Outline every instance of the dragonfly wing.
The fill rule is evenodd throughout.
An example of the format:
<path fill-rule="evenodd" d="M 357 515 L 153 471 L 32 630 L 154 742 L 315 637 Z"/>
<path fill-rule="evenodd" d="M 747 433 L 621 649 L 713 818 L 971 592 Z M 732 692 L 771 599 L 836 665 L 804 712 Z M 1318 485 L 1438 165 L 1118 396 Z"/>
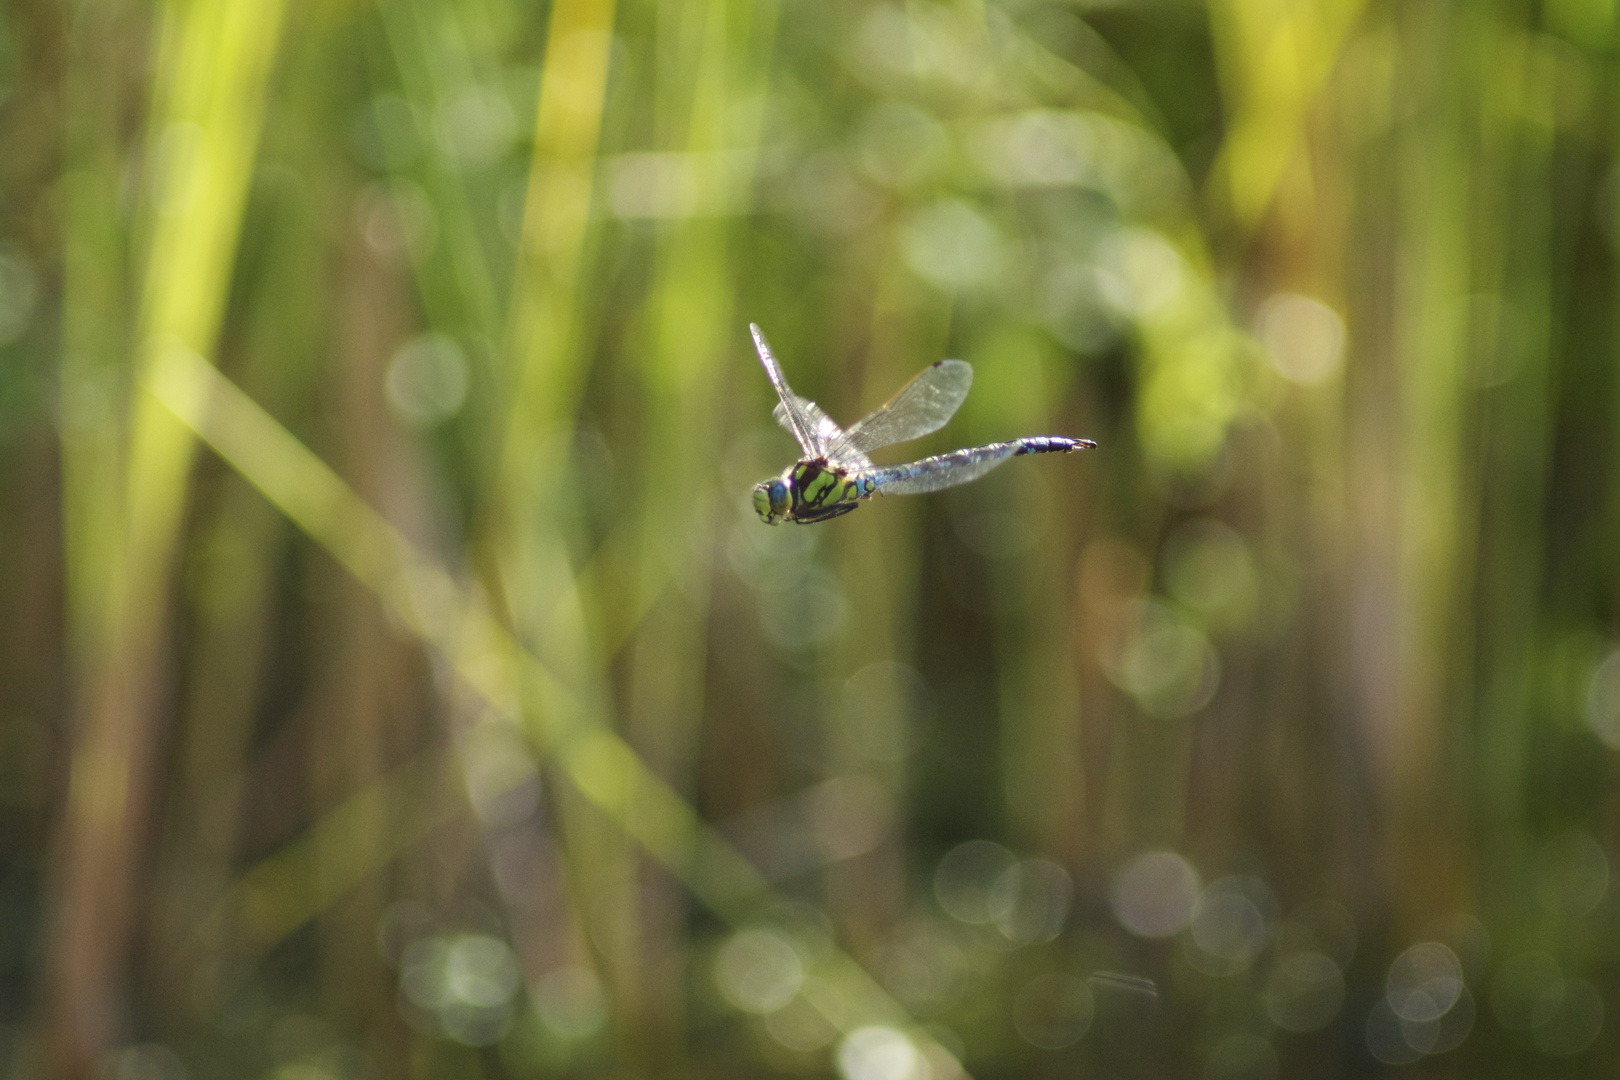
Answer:
<path fill-rule="evenodd" d="M 961 450 L 878 471 L 872 475 L 880 494 L 919 494 L 941 490 L 976 480 L 1001 464 L 1016 453 L 1016 444 L 994 444 L 989 447 Z"/>
<path fill-rule="evenodd" d="M 843 430 L 815 403 L 796 394 L 792 394 L 801 415 L 808 423 L 811 431 L 811 438 L 815 448 L 813 452 L 807 448 L 807 456 L 815 457 L 824 454 L 830 445 L 844 436 Z M 776 422 L 798 438 L 793 419 L 784 401 L 775 407 L 773 415 Z"/>
<path fill-rule="evenodd" d="M 750 329 L 761 361 L 780 400 L 776 413 L 780 422 L 794 437 L 807 457 L 822 457 L 826 451 L 826 444 L 818 439 L 818 425 L 808 412 L 807 407 L 826 419 L 812 403 L 794 393 L 788 385 L 772 352 L 759 327 L 750 323 Z"/>
<path fill-rule="evenodd" d="M 956 486 L 976 480 L 1012 457 L 1035 453 L 1068 452 L 1095 447 L 1091 440 L 1036 436 L 959 450 L 906 464 L 872 470 L 868 474 L 880 494 L 920 494 Z"/>
<path fill-rule="evenodd" d="M 972 381 L 972 368 L 961 360 L 941 360 L 927 367 L 903 387 L 887 402 L 847 430 L 842 439 L 828 447 L 832 461 L 842 464 L 839 455 L 848 452 L 862 455 L 877 448 L 922 437 L 943 427 L 964 402 Z"/>

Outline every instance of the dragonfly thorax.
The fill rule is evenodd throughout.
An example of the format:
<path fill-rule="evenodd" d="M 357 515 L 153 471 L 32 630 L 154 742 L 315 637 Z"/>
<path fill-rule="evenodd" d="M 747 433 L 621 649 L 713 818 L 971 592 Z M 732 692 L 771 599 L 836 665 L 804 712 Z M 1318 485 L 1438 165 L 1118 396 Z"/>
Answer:
<path fill-rule="evenodd" d="M 854 510 L 858 502 L 874 492 L 877 486 L 870 478 L 832 466 L 823 458 L 801 460 L 778 477 L 760 483 L 754 487 L 753 498 L 756 511 L 763 521 L 773 525 L 788 521 L 804 524 L 827 520 Z"/>

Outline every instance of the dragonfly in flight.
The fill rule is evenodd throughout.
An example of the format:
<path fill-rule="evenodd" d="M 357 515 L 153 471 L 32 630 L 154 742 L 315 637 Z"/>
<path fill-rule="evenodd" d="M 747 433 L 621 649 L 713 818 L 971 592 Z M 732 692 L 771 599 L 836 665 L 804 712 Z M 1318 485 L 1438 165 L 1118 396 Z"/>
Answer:
<path fill-rule="evenodd" d="M 753 505 L 765 524 L 821 522 L 850 512 L 873 494 L 915 494 L 935 491 L 976 480 L 1011 457 L 1029 454 L 1077 451 L 1096 447 L 1093 440 L 1052 436 L 1033 436 L 961 449 L 896 466 L 876 466 L 866 455 L 871 450 L 925 436 L 942 428 L 963 403 L 972 382 L 971 365 L 959 360 L 940 360 L 924 369 L 889 400 L 848 429 L 841 429 L 813 402 L 792 392 L 758 325 L 749 324 L 758 354 L 780 399 L 773 416 L 798 441 L 804 456 L 778 476 L 755 485 Z"/>

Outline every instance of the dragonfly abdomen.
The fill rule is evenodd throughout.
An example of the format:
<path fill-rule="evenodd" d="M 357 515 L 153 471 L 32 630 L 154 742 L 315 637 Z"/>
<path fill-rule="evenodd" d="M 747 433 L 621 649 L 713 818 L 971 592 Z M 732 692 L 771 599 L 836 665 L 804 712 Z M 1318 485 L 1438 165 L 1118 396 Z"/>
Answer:
<path fill-rule="evenodd" d="M 1061 452 L 1071 452 L 1083 449 L 1096 448 L 1093 440 L 1062 437 L 1033 436 L 1016 439 L 1013 444 L 1018 447 L 1013 456 L 1036 453 Z M 1007 444 L 990 444 L 996 446 Z"/>
<path fill-rule="evenodd" d="M 940 454 L 904 465 L 875 469 L 868 474 L 879 492 L 890 494 L 915 494 L 943 489 L 972 481 L 1014 456 L 1043 453 L 1070 452 L 1095 447 L 1092 440 L 1050 436 L 1033 436 Z"/>

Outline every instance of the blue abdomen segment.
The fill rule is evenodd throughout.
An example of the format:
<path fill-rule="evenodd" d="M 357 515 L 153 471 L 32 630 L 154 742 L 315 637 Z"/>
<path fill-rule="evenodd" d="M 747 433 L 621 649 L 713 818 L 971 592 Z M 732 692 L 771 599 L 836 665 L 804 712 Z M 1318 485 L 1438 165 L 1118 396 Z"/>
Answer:
<path fill-rule="evenodd" d="M 994 443 L 938 455 L 903 465 L 874 469 L 865 474 L 881 494 L 914 494 L 934 491 L 966 483 L 979 478 L 1012 457 L 1040 453 L 1066 453 L 1095 447 L 1095 443 L 1090 440 L 1051 436 L 1030 436 L 1011 441 Z"/>
<path fill-rule="evenodd" d="M 1092 440 L 1085 440 L 1062 437 L 1034 436 L 1015 440 L 1013 444 L 1018 447 L 1013 456 L 1036 453 L 1071 452 L 1082 449 L 1094 448 L 1095 444 Z"/>

